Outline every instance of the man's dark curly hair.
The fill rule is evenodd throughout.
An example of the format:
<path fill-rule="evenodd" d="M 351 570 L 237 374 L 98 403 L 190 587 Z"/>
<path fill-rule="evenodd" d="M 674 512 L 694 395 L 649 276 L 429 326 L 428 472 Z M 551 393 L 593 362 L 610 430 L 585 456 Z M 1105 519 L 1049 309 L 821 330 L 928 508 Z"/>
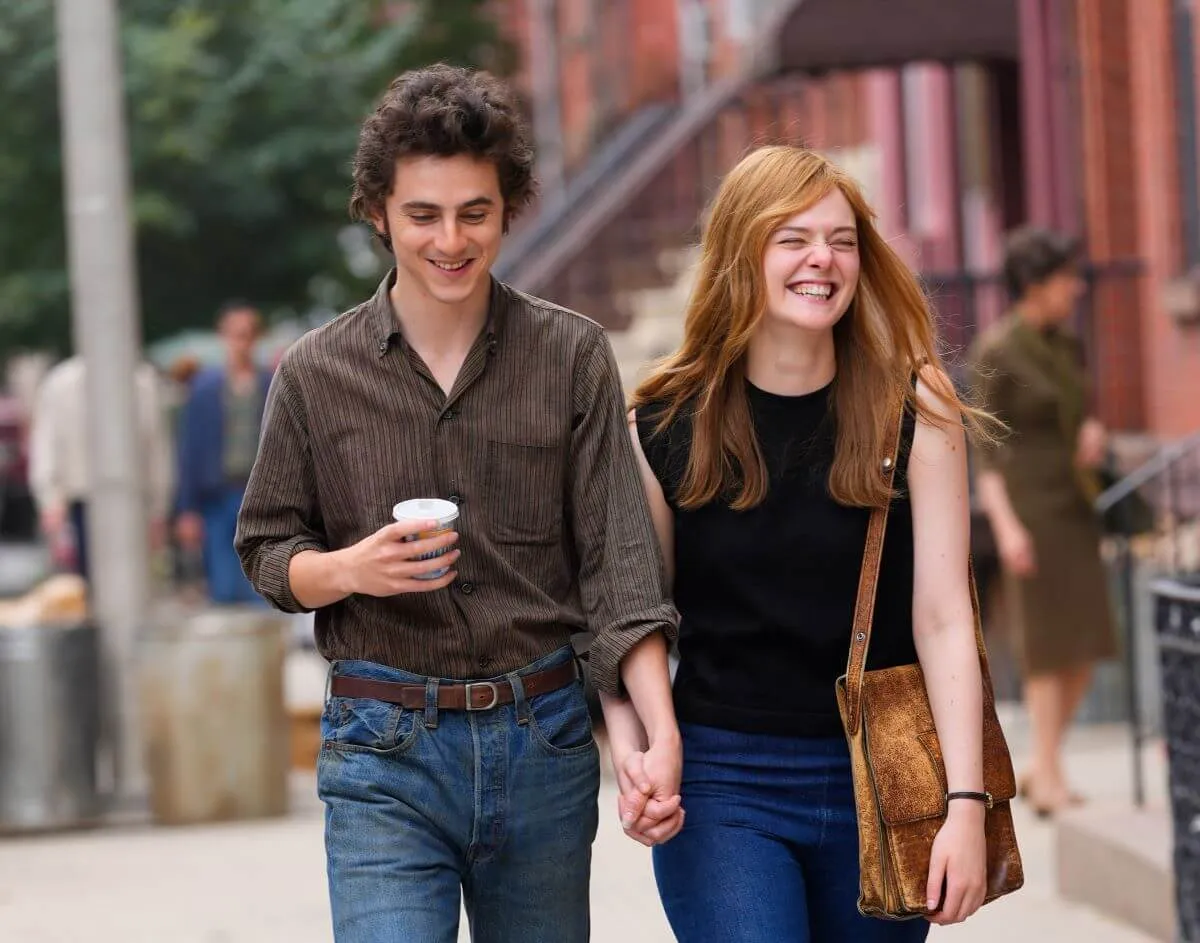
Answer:
<path fill-rule="evenodd" d="M 380 213 L 393 186 L 396 160 L 408 156 L 470 156 L 491 161 L 497 169 L 504 205 L 504 229 L 530 201 L 537 190 L 533 173 L 534 151 L 528 126 L 509 87 L 489 73 L 441 64 L 403 73 L 394 80 L 362 127 L 353 166 L 353 189 L 350 205 L 351 218 L 372 224 L 372 213 Z M 390 251 L 390 237 L 380 234 Z"/>

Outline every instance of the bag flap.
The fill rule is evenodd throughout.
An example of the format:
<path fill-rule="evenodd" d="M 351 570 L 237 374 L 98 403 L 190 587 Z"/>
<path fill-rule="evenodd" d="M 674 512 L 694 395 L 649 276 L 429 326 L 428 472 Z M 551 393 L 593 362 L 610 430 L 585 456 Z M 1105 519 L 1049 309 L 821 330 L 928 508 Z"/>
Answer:
<path fill-rule="evenodd" d="M 864 740 L 882 818 L 888 825 L 899 825 L 944 815 L 947 781 L 943 758 L 919 664 L 868 672 L 863 683 L 863 724 Z M 996 715 L 989 685 L 985 685 L 983 749 L 984 757 L 984 787 L 996 802 L 1012 800 L 1017 790 L 1008 748 Z"/>

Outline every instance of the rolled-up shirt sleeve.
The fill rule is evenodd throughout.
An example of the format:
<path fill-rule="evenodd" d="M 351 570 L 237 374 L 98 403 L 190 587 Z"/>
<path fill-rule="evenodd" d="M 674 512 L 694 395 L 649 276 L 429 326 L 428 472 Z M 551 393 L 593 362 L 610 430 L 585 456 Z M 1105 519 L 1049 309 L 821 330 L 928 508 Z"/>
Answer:
<path fill-rule="evenodd" d="M 286 357 L 273 377 L 265 407 L 260 445 L 239 514 L 234 544 L 245 573 L 259 594 L 280 610 L 293 613 L 310 611 L 294 597 L 288 576 L 291 557 L 304 550 L 328 551 L 327 543 L 319 506 L 309 433 L 302 398 L 292 379 Z"/>
<path fill-rule="evenodd" d="M 573 401 L 573 426 L 568 506 L 579 563 L 579 586 L 589 629 L 595 634 L 588 653 L 593 680 L 598 689 L 612 695 L 621 695 L 620 662 L 634 645 L 658 630 L 674 641 L 678 628 L 678 615 L 668 596 L 663 565 L 627 426 L 618 369 L 607 337 L 600 333 L 577 365 Z"/>

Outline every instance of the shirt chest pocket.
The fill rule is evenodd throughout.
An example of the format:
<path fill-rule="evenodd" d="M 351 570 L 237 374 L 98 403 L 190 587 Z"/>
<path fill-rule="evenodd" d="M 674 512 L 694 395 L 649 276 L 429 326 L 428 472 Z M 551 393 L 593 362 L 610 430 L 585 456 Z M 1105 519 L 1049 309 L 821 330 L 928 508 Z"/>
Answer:
<path fill-rule="evenodd" d="M 561 538 L 563 514 L 563 453 L 557 444 L 524 444 L 489 440 L 484 492 L 487 508 L 487 516 L 494 539 L 499 543 L 526 544 L 556 544 Z"/>

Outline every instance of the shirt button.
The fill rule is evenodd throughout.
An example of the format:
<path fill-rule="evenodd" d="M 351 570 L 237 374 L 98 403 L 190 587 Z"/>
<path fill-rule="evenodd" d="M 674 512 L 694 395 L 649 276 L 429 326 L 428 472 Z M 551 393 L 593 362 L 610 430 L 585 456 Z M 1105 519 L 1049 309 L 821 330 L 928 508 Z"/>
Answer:
<path fill-rule="evenodd" d="M 466 595 L 471 595 L 475 589 L 474 584 L 468 581 L 462 583 L 460 588 L 462 593 Z"/>
<path fill-rule="evenodd" d="M 443 414 L 443 419 L 449 421 L 455 419 L 457 414 L 454 409 L 447 409 Z"/>
<path fill-rule="evenodd" d="M 464 499 L 458 493 L 453 493 L 448 496 L 449 501 L 457 506 L 462 504 Z"/>
<path fill-rule="evenodd" d="M 478 662 L 479 668 L 485 670 L 491 667 L 493 663 L 492 659 L 488 657 L 481 657 Z"/>

